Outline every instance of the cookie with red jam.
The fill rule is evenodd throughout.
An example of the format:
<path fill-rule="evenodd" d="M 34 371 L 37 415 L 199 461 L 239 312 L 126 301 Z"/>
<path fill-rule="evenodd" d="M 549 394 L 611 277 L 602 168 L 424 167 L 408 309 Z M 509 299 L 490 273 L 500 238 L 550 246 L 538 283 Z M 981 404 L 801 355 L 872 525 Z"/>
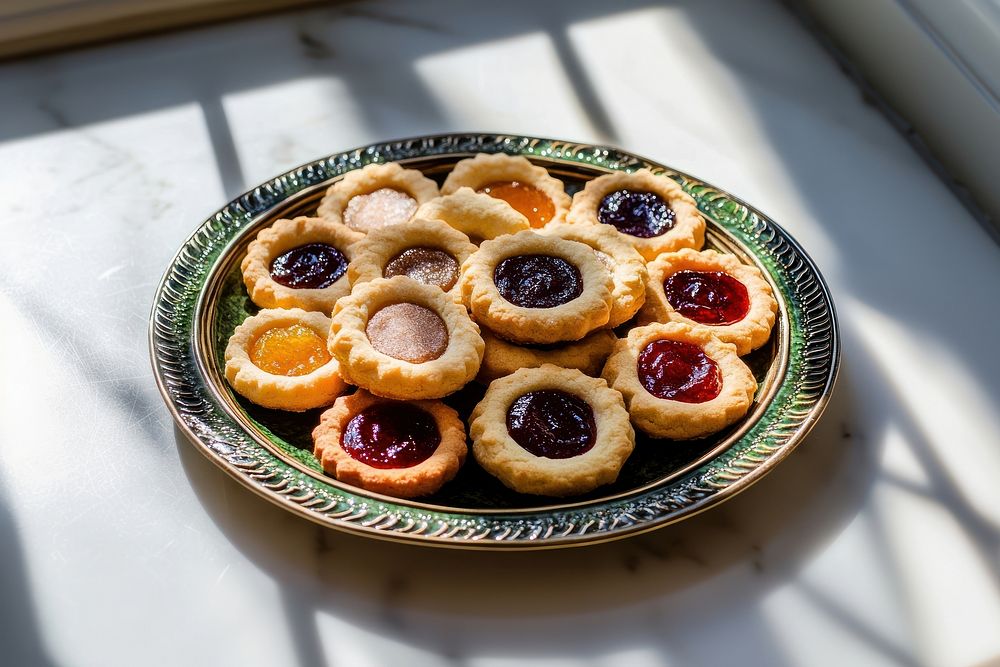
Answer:
<path fill-rule="evenodd" d="M 743 417 L 750 408 L 757 386 L 753 374 L 738 356 L 735 345 L 721 341 L 704 328 L 676 322 L 652 324 L 632 329 L 626 338 L 618 341 L 603 371 L 604 380 L 623 396 L 634 425 L 653 437 L 680 440 L 704 437 L 722 429 Z"/>
<path fill-rule="evenodd" d="M 693 198 L 669 177 L 656 175 L 646 168 L 632 173 L 617 172 L 593 179 L 575 195 L 566 221 L 573 224 L 598 224 L 609 225 L 625 236 L 644 258 L 651 260 L 661 253 L 674 251 L 683 248 L 701 248 L 704 242 L 705 222 Z"/>
<path fill-rule="evenodd" d="M 491 383 L 484 397 L 471 414 L 470 430 L 475 458 L 482 467 L 508 487 L 520 493 L 560 497 L 578 495 L 615 481 L 622 466 L 634 448 L 634 434 L 620 394 L 610 389 L 602 379 L 589 377 L 577 370 L 545 365 L 539 368 L 523 369 Z"/>
<path fill-rule="evenodd" d="M 410 498 L 428 495 L 438 491 L 444 483 L 454 478 L 468 455 L 464 426 L 456 411 L 438 401 L 391 401 L 360 390 L 351 395 L 337 399 L 333 406 L 323 413 L 319 424 L 313 431 L 314 453 L 326 473 L 345 483 L 374 492 L 401 498 Z"/>
<path fill-rule="evenodd" d="M 744 355 L 768 342 L 776 318 L 777 302 L 769 285 L 757 267 L 741 263 L 736 256 L 711 250 L 697 251 L 687 249 L 662 255 L 648 265 L 647 298 L 639 318 L 644 322 L 678 322 L 708 328 L 713 335 L 736 346 L 738 354 Z"/>

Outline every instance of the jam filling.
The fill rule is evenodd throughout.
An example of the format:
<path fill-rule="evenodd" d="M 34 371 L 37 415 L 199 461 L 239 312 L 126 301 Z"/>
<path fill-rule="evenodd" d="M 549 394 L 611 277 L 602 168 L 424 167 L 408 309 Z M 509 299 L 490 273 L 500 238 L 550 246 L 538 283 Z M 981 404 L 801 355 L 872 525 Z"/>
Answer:
<path fill-rule="evenodd" d="M 494 282 L 503 298 L 515 305 L 528 308 L 553 308 L 578 298 L 583 293 L 583 279 L 577 267 L 561 258 L 547 255 L 520 255 L 507 258 L 498 263 L 494 272 Z"/>
<path fill-rule="evenodd" d="M 527 218 L 532 228 L 541 228 L 555 216 L 555 206 L 549 197 L 539 189 L 527 184 L 516 181 L 500 181 L 487 184 L 477 191 L 505 201 L 512 207 Z"/>
<path fill-rule="evenodd" d="M 377 403 L 366 408 L 354 416 L 345 427 L 341 439 L 342 448 L 353 458 L 375 468 L 384 469 L 395 469 L 412 467 L 428 459 L 439 445 L 441 438 L 436 422 L 431 414 L 421 408 L 403 403 Z"/>
<path fill-rule="evenodd" d="M 750 305 L 748 292 L 743 283 L 723 272 L 706 272 L 685 270 L 671 275 L 664 283 L 664 291 L 668 302 L 678 313 L 698 323 L 709 325 L 726 325 L 740 321 L 747 315 Z"/>
<path fill-rule="evenodd" d="M 667 399 L 687 403 L 702 403 L 713 399 L 720 394 L 722 386 L 722 376 L 715 361 L 708 357 L 699 346 L 686 342 L 663 339 L 648 344 L 638 356 L 637 369 L 640 382 L 649 393 L 661 399 Z"/>
<path fill-rule="evenodd" d="M 322 243 L 310 243 L 292 249 L 275 257 L 270 266 L 270 275 L 274 281 L 286 287 L 300 289 L 322 289 L 335 283 L 347 271 L 348 261 L 344 254 L 335 247 Z"/>
<path fill-rule="evenodd" d="M 612 225 L 621 233 L 641 238 L 650 238 L 666 233 L 674 226 L 675 213 L 668 203 L 655 193 L 623 189 L 612 192 L 603 198 L 597 212 L 599 222 Z"/>
<path fill-rule="evenodd" d="M 515 442 L 533 455 L 553 459 L 569 458 L 583 454 L 592 448 L 596 441 L 596 427 L 593 411 L 589 404 L 577 396 L 558 390 L 536 390 L 523 395 L 513 402 L 507 413 L 507 431 Z"/>
<path fill-rule="evenodd" d="M 305 375 L 328 363 L 331 358 L 327 348 L 326 340 L 310 328 L 299 324 L 293 324 L 285 327 L 273 327 L 259 334 L 251 343 L 248 349 L 249 358 L 254 365 L 267 373 L 284 376 L 298 376 Z"/>
<path fill-rule="evenodd" d="M 357 195 L 350 199 L 343 213 L 343 218 L 346 225 L 351 228 L 366 233 L 372 230 L 387 226 L 406 222 L 412 217 L 417 208 L 417 201 L 406 193 L 390 188 L 381 188 L 368 194 Z"/>
<path fill-rule="evenodd" d="M 399 303 L 382 307 L 370 318 L 366 328 L 367 337 L 376 350 L 394 358 L 412 363 L 422 363 L 439 358 L 447 349 L 449 338 L 447 327 L 439 315 L 430 309 L 411 303 Z"/>
<path fill-rule="evenodd" d="M 454 257 L 443 251 L 431 248 L 421 247 L 407 249 L 390 260 L 386 265 L 383 272 L 384 277 L 389 278 L 399 275 L 403 275 L 425 284 L 435 285 L 446 291 L 451 289 L 457 281 L 459 274 L 459 266 Z"/>

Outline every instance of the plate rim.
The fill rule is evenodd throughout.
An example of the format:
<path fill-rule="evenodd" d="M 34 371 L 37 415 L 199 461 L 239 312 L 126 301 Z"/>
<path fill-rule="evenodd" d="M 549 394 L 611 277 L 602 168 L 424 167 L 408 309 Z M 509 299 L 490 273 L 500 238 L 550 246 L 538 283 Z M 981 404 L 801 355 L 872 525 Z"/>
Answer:
<path fill-rule="evenodd" d="M 770 217 L 733 194 L 671 167 L 615 147 L 511 134 L 474 132 L 425 135 L 370 144 L 310 161 L 263 182 L 228 203 L 196 227 L 172 257 L 156 289 L 149 320 L 148 339 L 155 382 L 177 426 L 202 454 L 253 492 L 316 523 L 369 537 L 444 547 L 487 549 L 540 549 L 598 543 L 638 534 L 680 521 L 727 500 L 753 485 L 795 450 L 816 423 L 828 403 L 838 375 L 841 355 L 836 308 L 823 276 L 799 243 Z M 604 498 L 582 507 L 512 512 L 503 522 L 530 523 L 533 517 L 537 526 L 496 526 L 488 510 L 430 510 L 451 519 L 432 519 L 445 524 L 428 532 L 428 525 L 413 527 L 413 521 L 398 527 L 401 513 L 428 514 L 426 508 L 396 507 L 396 517 L 384 510 L 395 503 L 367 498 L 363 489 L 353 494 L 332 486 L 335 492 L 345 497 L 345 507 L 318 507 L 313 489 L 264 468 L 255 460 L 245 462 L 231 458 L 233 444 L 196 420 L 197 416 L 212 408 L 210 400 L 199 403 L 183 383 L 175 362 L 187 359 L 197 368 L 194 322 L 186 345 L 164 333 L 164 317 L 180 297 L 172 292 L 171 280 L 184 265 L 185 256 L 212 225 L 230 223 L 228 234 L 210 262 L 193 299 L 200 302 L 207 278 L 226 254 L 223 250 L 260 216 L 299 192 L 369 163 L 401 160 L 400 151 L 415 157 L 483 152 L 497 152 L 542 157 L 559 162 L 628 171 L 647 166 L 679 181 L 686 191 L 701 188 L 698 207 L 725 231 L 736 238 L 760 264 L 764 261 L 750 243 L 717 219 L 718 211 L 705 211 L 701 197 L 736 206 L 737 211 L 761 224 L 757 237 L 770 231 L 770 239 L 786 247 L 814 288 L 812 298 L 822 306 L 828 344 L 821 352 L 824 382 L 813 388 L 809 406 L 782 443 L 734 479 L 715 488 L 699 489 L 696 495 L 676 504 L 641 507 L 650 516 L 637 516 L 624 506 L 616 517 L 593 519 L 582 526 L 570 521 L 556 533 L 555 514 L 600 513 Z M 645 493 L 667 490 L 712 464 L 727 452 L 722 452 L 702 466 Z M 614 504 L 621 505 L 639 499 L 639 494 L 622 492 Z M 371 518 L 367 503 L 382 506 L 382 512 Z M 268 451 L 278 468 L 290 465 Z M 548 530 L 540 530 L 540 515 L 548 517 Z M 792 309 L 788 294 L 781 295 Z M 211 385 L 203 375 L 201 385 Z"/>

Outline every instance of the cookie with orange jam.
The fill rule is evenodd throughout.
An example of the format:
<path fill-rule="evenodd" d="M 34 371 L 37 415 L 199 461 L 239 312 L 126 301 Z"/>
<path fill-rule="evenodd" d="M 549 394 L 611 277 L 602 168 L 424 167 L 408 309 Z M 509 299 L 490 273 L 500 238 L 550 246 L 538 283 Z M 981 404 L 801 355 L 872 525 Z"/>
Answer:
<path fill-rule="evenodd" d="M 673 322 L 633 328 L 626 338 L 619 340 L 602 373 L 609 385 L 624 397 L 633 424 L 653 437 L 675 439 L 699 438 L 715 433 L 743 417 L 750 408 L 757 386 L 753 374 L 738 356 L 734 345 L 721 341 L 704 328 Z"/>
<path fill-rule="evenodd" d="M 293 219 L 280 219 L 259 233 L 249 246 L 241 267 L 244 283 L 253 302 L 263 308 L 299 308 L 329 313 L 338 299 L 350 292 L 350 283 L 347 275 L 348 265 L 353 255 L 352 246 L 364 236 L 344 226 L 319 218 L 297 217 Z"/>
<path fill-rule="evenodd" d="M 441 191 L 444 196 L 453 193 L 462 187 L 468 187 L 476 191 L 504 201 L 527 218 L 532 228 L 540 228 L 549 223 L 564 219 L 572 201 L 565 192 L 563 183 L 550 175 L 543 167 L 532 165 L 526 157 L 501 154 L 479 153 L 475 157 L 462 160 L 456 164 L 442 186 Z"/>
<path fill-rule="evenodd" d="M 472 412 L 470 426 L 474 457 L 482 467 L 508 487 L 521 493 L 551 496 L 568 496 L 581 494 L 615 481 L 622 466 L 634 448 L 634 434 L 621 394 L 608 388 L 604 380 L 586 376 L 581 371 L 546 365 L 539 368 L 523 369 L 491 383 L 483 399 Z"/>
<path fill-rule="evenodd" d="M 632 173 L 618 172 L 593 179 L 574 195 L 567 222 L 574 224 L 600 224 L 609 225 L 625 236 L 630 242 L 647 260 L 651 260 L 661 253 L 686 248 L 700 249 L 703 245 L 706 224 L 693 198 L 669 177 L 656 175 L 646 168 Z"/>
<path fill-rule="evenodd" d="M 314 453 L 327 473 L 348 484 L 374 492 L 402 498 L 418 497 L 436 492 L 445 483 L 454 478 L 468 455 L 464 425 L 455 410 L 438 401 L 395 401 L 375 396 L 363 390 L 359 390 L 352 395 L 338 398 L 332 407 L 322 414 L 320 423 L 313 431 Z"/>
<path fill-rule="evenodd" d="M 264 309 L 238 326 L 229 340 L 225 353 L 225 376 L 234 390 L 254 403 L 268 408 L 298 411 L 329 405 L 347 386 L 339 373 L 338 363 L 327 350 L 327 340 L 332 320 L 323 313 L 294 309 Z"/>
<path fill-rule="evenodd" d="M 711 250 L 697 251 L 687 249 L 662 255 L 648 265 L 647 300 L 639 318 L 644 322 L 680 322 L 708 328 L 717 337 L 736 346 L 738 354 L 743 355 L 767 343 L 776 318 L 777 302 L 769 285 L 757 267 L 741 263 L 736 256 Z"/>
<path fill-rule="evenodd" d="M 419 206 L 439 195 L 437 184 L 417 170 L 404 168 L 397 163 L 369 164 L 360 170 L 349 172 L 328 189 L 318 208 L 318 216 L 344 225 L 362 234 L 383 227 L 407 222 L 411 219 Z"/>
<path fill-rule="evenodd" d="M 381 278 L 358 284 L 349 296 L 340 300 L 333 314 L 330 332 L 329 350 L 339 362 L 342 375 L 350 382 L 380 396 L 399 400 L 439 398 L 455 392 L 475 377 L 480 367 L 484 346 L 478 327 L 470 318 L 465 308 L 436 286 L 420 283 L 406 276 L 397 276 L 390 279 Z"/>

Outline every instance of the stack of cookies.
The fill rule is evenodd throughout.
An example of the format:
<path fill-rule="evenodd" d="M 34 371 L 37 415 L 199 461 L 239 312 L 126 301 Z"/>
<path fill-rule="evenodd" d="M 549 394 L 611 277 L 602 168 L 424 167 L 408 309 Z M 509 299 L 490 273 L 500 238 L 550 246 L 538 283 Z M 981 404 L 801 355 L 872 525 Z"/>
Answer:
<path fill-rule="evenodd" d="M 562 181 L 522 157 L 483 153 L 457 163 L 441 186 L 418 171 L 392 163 L 372 165 L 350 173 L 330 187 L 315 216 L 280 220 L 257 234 L 241 266 L 250 299 L 263 309 L 236 328 L 226 351 L 226 376 L 234 390 L 262 407 L 298 411 L 328 406 L 313 433 L 314 452 L 327 473 L 346 483 L 401 498 L 432 494 L 458 473 L 466 458 L 468 437 L 477 463 L 507 486 L 524 494 L 575 496 L 614 481 L 635 446 L 633 425 L 652 437 L 677 440 L 705 437 L 744 417 L 758 385 L 740 357 L 768 342 L 778 304 L 761 272 L 732 255 L 703 250 L 705 223 L 694 202 L 672 179 L 645 170 L 599 176 L 570 198 Z M 475 381 L 489 386 L 465 425 L 457 412 L 441 400 Z"/>

